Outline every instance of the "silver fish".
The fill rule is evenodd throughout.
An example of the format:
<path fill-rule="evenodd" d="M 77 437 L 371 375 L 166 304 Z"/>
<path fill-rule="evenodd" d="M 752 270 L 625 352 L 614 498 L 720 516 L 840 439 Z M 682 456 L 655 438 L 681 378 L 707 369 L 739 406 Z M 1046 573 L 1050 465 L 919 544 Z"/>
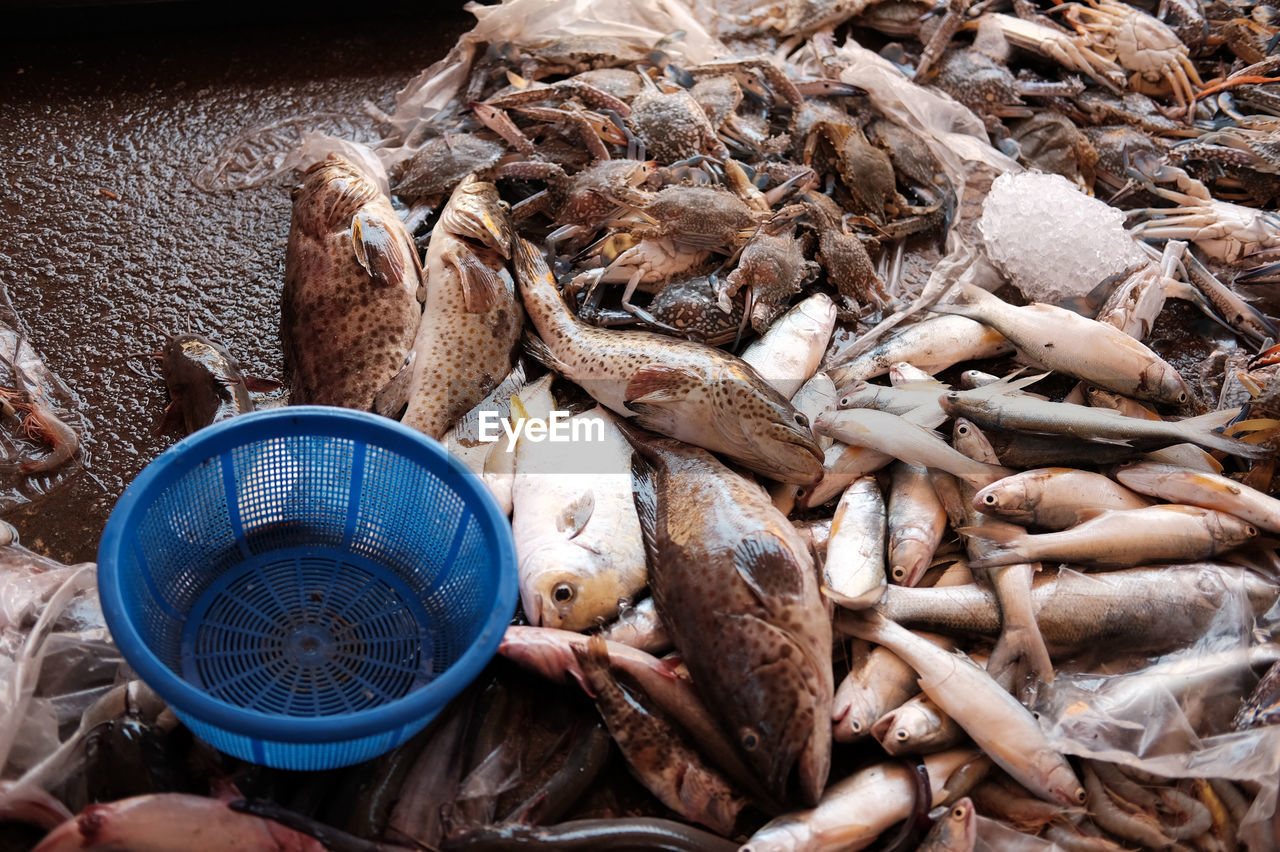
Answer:
<path fill-rule="evenodd" d="M 1011 305 L 978 287 L 966 283 L 960 290 L 961 303 L 934 306 L 933 310 L 959 315 L 982 322 L 998 331 L 1018 348 L 1019 352 L 1037 365 L 1093 382 L 1103 387 L 1131 396 L 1182 405 L 1189 399 L 1187 386 L 1175 369 L 1144 345 L 1113 326 L 1086 318 L 1072 311 L 1040 303 L 1019 307 Z"/>
<path fill-rule="evenodd" d="M 844 607 L 856 609 L 874 605 L 880 598 L 886 585 L 885 554 L 886 511 L 882 494 L 874 476 L 864 476 L 850 485 L 837 505 L 823 565 L 824 594 Z"/>
<path fill-rule="evenodd" d="M 872 610 L 852 614 L 841 624 L 860 638 L 886 645 L 919 673 L 921 689 L 961 726 L 992 760 L 1026 787 L 1047 800 L 1068 806 L 1084 804 L 1085 792 L 1066 758 L 1050 744 L 1031 713 L 968 658 L 944 651 Z"/>

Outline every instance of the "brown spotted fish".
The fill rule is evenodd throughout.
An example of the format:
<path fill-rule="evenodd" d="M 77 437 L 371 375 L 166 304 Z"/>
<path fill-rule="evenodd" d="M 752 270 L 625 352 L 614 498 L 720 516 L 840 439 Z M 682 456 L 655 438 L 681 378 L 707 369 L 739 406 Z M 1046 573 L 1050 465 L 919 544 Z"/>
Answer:
<path fill-rule="evenodd" d="M 412 240 L 379 187 L 352 163 L 332 153 L 328 159 L 312 165 L 294 192 L 293 213 L 287 249 L 281 325 L 281 333 L 293 404 L 321 404 L 369 410 L 376 395 L 405 364 L 422 313 L 418 293 L 423 284 L 422 268 Z"/>
<path fill-rule="evenodd" d="M 734 473 L 704 450 L 621 425 L 642 460 L 635 465 L 636 502 L 649 559 L 651 588 L 661 617 L 707 706 L 715 713 L 769 793 L 784 802 L 813 806 L 825 787 L 830 763 L 833 684 L 830 623 L 808 547 L 761 487 Z"/>
<path fill-rule="evenodd" d="M 730 457 L 733 461 L 781 482 L 812 484 L 822 477 L 822 457 L 806 417 L 745 361 L 713 347 L 649 332 L 611 330 L 587 325 L 569 311 L 540 252 L 526 241 L 518 239 L 513 255 L 523 303 L 540 337 L 530 339 L 530 352 L 557 373 L 574 382 L 612 412 L 643 427 Z"/>
<path fill-rule="evenodd" d="M 469 176 L 456 187 L 433 232 L 426 256 L 428 291 L 423 319 L 413 344 L 413 362 L 407 388 L 408 407 L 402 421 L 438 440 L 512 371 L 524 317 L 510 273 L 504 268 L 511 251 L 512 231 L 494 184 Z"/>
<path fill-rule="evenodd" d="M 625 692 L 610 669 L 610 657 L 605 641 L 597 635 L 572 648 L 601 714 L 635 777 L 666 805 L 687 819 L 707 826 L 723 835 L 732 835 L 739 812 L 747 805 L 745 798 L 734 790 L 722 774 L 703 759 L 692 740 L 641 695 Z"/>

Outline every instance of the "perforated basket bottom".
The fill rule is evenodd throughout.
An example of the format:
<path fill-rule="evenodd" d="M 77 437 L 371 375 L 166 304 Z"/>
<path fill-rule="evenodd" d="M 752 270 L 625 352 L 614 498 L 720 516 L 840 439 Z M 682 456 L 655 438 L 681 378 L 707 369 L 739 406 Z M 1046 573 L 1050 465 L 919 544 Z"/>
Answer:
<path fill-rule="evenodd" d="M 183 629 L 181 655 L 182 677 L 218 699 L 255 711 L 296 716 L 319 716 L 358 711 L 398 698 L 431 680 L 433 656 L 429 615 L 407 585 L 387 569 L 360 556 L 330 548 L 310 546 L 275 551 L 254 557 L 220 577 L 193 605 Z"/>

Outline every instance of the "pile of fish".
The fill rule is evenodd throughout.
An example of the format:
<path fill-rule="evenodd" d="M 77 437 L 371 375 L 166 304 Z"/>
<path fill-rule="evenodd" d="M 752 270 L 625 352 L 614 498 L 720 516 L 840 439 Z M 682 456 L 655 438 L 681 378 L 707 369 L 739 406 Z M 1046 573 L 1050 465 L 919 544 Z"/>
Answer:
<path fill-rule="evenodd" d="M 165 766 L 182 731 L 136 681 L 39 762 L 1 764 L 0 819 L 53 828 L 36 850 L 190 847 L 192 836 L 228 836 L 245 849 L 456 849 L 1043 850 L 1280 849 L 1280 646 L 1272 639 L 1280 596 L 1276 307 L 1263 285 L 1280 281 L 1280 115 L 1276 10 L 1243 2 L 1162 2 L 1159 10 L 1108 0 L 1059 3 L 796 0 L 772 4 L 508 3 L 476 9 L 477 29 L 400 94 L 389 137 L 373 149 L 335 138 L 308 140 L 289 233 L 281 321 L 290 402 L 376 410 L 447 444 L 512 516 L 522 606 L 493 666 L 421 735 L 386 756 L 349 770 L 302 778 L 236 763 L 199 745 L 178 779 L 155 772 L 86 791 L 69 768 L 100 760 L 101 723 L 143 731 L 124 750 Z M 188 334 L 164 352 L 174 411 L 189 431 L 254 407 L 258 383 L 219 345 Z"/>

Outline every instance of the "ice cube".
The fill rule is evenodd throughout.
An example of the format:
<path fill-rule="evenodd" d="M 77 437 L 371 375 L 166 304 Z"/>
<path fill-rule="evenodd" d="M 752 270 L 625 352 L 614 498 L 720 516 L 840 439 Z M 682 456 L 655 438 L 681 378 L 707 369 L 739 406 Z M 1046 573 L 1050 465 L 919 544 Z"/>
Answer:
<path fill-rule="evenodd" d="M 1028 300 L 1056 304 L 1067 298 L 1085 296 L 1104 279 L 1138 263 L 1148 262 L 1145 254 L 1125 229 L 1123 212 L 1087 195 L 1061 175 L 1032 172 L 1001 175 L 993 183 L 983 207 L 980 227 L 988 256 Z"/>

